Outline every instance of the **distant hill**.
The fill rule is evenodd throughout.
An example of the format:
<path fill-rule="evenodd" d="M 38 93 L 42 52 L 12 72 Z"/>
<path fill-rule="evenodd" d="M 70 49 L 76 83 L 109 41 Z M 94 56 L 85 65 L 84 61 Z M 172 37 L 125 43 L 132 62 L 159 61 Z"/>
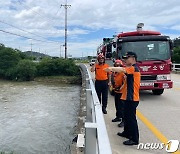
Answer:
<path fill-rule="evenodd" d="M 24 51 L 26 52 L 22 52 L 24 53 L 28 56 L 36 57 L 38 59 L 45 57 L 52 57 L 50 56 L 42 53 L 31 51 L 33 52 L 29 51 Z"/>

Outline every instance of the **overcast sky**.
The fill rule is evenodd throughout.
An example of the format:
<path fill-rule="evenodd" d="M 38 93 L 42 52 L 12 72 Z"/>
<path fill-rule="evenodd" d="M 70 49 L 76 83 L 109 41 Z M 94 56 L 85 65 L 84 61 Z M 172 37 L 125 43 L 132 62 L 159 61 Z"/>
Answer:
<path fill-rule="evenodd" d="M 67 52 L 74 57 L 91 55 L 95 55 L 97 46 L 101 43 L 103 37 L 111 37 L 116 34 L 121 32 L 132 31 L 136 30 L 136 25 L 141 22 L 145 24 L 144 30 L 154 30 L 159 31 L 164 35 L 168 35 L 172 38 L 180 37 L 180 0 L 68 0 L 67 2 L 72 6 L 68 10 L 68 41 Z M 64 23 L 65 11 L 64 7 L 61 7 L 61 4 L 65 4 L 65 0 L 0 0 L 0 43 L 3 43 L 5 46 L 19 49 L 23 51 L 32 50 L 34 51 L 48 54 L 52 56 L 60 56 L 60 49 L 64 57 L 64 47 L 62 46 L 64 43 Z"/>

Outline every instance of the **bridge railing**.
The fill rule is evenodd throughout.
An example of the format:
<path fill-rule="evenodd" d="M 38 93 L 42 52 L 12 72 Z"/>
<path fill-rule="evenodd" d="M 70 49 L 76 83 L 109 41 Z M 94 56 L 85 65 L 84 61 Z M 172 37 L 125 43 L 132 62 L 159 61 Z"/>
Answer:
<path fill-rule="evenodd" d="M 172 66 L 173 64 L 172 70 L 175 71 L 180 71 L 180 64 L 177 64 L 173 63 Z"/>
<path fill-rule="evenodd" d="M 97 96 L 94 85 L 93 80 L 87 67 L 86 68 L 86 92 L 87 104 L 87 108 L 86 106 L 87 113 L 85 125 L 85 154 L 112 154 L 111 148 L 108 136 L 104 119 L 102 111 L 102 107 Z"/>

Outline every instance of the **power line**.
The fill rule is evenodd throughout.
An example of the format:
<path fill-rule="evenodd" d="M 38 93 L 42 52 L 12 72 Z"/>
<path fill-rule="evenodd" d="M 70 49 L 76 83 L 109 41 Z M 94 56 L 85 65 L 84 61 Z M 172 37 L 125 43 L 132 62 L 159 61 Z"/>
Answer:
<path fill-rule="evenodd" d="M 17 1 L 21 4 L 19 5 L 22 5 L 28 9 L 33 11 L 34 13 L 43 18 L 47 18 L 45 19 L 50 23 L 52 23 L 53 22 L 54 24 L 54 19 L 52 19 L 47 16 L 45 16 L 36 11 L 32 10 L 33 9 L 23 3 L 23 2 L 19 0 Z M 59 7 L 58 10 L 56 14 L 54 15 L 55 17 L 58 13 L 59 11 Z"/>
<path fill-rule="evenodd" d="M 43 16 L 36 11 L 32 10 L 33 9 L 23 3 L 21 2 L 23 1 L 18 0 L 19 3 L 27 8 L 31 10 L 36 14 L 44 18 L 48 18 L 45 16 Z M 53 20 L 51 19 L 50 19 L 51 21 Z"/>
<path fill-rule="evenodd" d="M 13 35 L 24 38 L 33 40 L 41 42 L 52 43 L 54 42 L 45 41 L 37 39 L 36 39 L 29 37 L 18 34 L 13 33 L 11 32 L 5 31 L 0 29 L 0 31 L 5 33 Z M 58 41 L 57 43 L 59 43 Z"/>
<path fill-rule="evenodd" d="M 49 24 L 48 24 L 48 27 L 51 27 L 52 28 L 52 27 L 54 28 L 54 25 L 56 25 L 57 22 L 54 22 L 55 21 L 47 16 L 45 16 L 41 14 L 39 12 L 32 10 L 33 9 L 26 5 L 22 1 L 18 0 L 19 4 L 22 5 L 28 9 L 31 10 L 36 14 L 39 16 L 43 18 L 46 18 L 47 21 L 48 21 Z M 61 13 L 62 11 L 60 12 L 59 10 L 60 10 L 61 7 L 59 7 L 55 15 L 54 16 L 56 16 Z M 56 4 L 60 5 L 59 3 Z M 53 24 L 55 24 L 53 25 Z M 62 10 L 62 9 L 61 9 Z M 49 33 L 48 33 L 49 34 Z"/>
<path fill-rule="evenodd" d="M 0 22 L 10 26 L 17 29 L 22 31 L 25 32 L 29 33 L 36 36 L 40 37 L 47 40 L 45 37 L 35 34 L 31 32 L 25 30 L 17 27 L 13 25 L 12 25 L 0 20 Z M 54 42 L 54 41 L 53 40 L 53 42 Z"/>

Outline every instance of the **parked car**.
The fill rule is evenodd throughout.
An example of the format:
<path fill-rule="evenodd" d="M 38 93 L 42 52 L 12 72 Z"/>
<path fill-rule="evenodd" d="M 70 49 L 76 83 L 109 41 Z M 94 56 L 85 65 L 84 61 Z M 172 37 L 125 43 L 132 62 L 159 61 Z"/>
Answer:
<path fill-rule="evenodd" d="M 90 66 L 94 65 L 96 61 L 96 59 L 91 59 L 89 65 L 90 63 Z"/>

